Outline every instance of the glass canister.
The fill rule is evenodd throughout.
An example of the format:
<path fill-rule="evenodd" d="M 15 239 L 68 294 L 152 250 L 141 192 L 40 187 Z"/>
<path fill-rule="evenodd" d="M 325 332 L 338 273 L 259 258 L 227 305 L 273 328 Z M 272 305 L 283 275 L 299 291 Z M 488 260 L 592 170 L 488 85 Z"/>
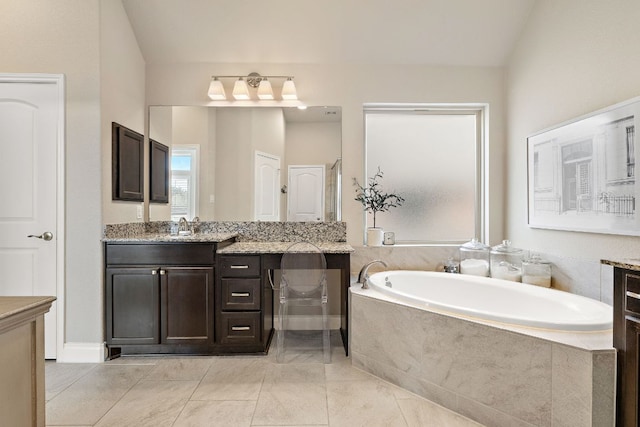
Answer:
<path fill-rule="evenodd" d="M 522 278 L 522 263 L 524 259 L 524 250 L 511 246 L 511 242 L 508 240 L 504 240 L 501 244 L 493 247 L 490 254 L 491 261 L 490 266 L 491 277 L 510 281 L 520 282 Z"/>
<path fill-rule="evenodd" d="M 460 254 L 460 273 L 478 276 L 487 277 L 489 276 L 490 256 L 490 246 L 486 245 L 474 238 L 472 240 L 462 245 L 459 250 Z"/>
<path fill-rule="evenodd" d="M 539 254 L 532 254 L 529 258 L 523 261 L 522 268 L 522 282 L 545 287 L 550 287 L 551 283 L 551 263 L 542 259 Z"/>

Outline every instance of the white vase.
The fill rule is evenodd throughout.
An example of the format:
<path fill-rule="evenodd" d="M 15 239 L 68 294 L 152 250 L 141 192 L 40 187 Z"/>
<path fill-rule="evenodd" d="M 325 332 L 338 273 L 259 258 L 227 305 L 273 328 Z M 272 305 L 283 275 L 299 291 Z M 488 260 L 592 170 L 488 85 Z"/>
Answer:
<path fill-rule="evenodd" d="M 384 232 L 382 228 L 376 228 L 367 228 L 367 246 L 382 246 L 384 237 Z"/>

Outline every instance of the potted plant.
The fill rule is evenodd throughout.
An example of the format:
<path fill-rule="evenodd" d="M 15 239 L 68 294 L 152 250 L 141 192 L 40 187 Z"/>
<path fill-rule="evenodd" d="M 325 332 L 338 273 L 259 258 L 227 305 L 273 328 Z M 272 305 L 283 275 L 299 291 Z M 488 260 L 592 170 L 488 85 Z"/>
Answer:
<path fill-rule="evenodd" d="M 365 211 L 373 215 L 373 227 L 367 228 L 367 245 L 372 246 L 381 246 L 383 241 L 383 229 L 376 226 L 376 214 L 379 212 L 387 212 L 390 208 L 401 206 L 405 199 L 397 194 L 383 192 L 382 185 L 377 181 L 383 178 L 383 173 L 378 165 L 376 174 L 369 178 L 368 185 L 364 187 L 358 183 L 357 179 L 353 177 L 353 183 L 356 188 L 356 195 L 355 200 L 360 202 L 363 206 Z"/>

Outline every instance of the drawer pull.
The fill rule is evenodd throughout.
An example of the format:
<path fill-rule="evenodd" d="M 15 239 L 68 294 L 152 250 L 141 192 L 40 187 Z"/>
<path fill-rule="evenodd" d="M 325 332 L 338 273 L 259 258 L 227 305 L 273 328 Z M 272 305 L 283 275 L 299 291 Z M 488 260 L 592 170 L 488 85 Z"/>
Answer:
<path fill-rule="evenodd" d="M 251 327 L 249 326 L 232 326 L 231 330 L 234 331 L 247 331 L 251 330 Z"/>
<path fill-rule="evenodd" d="M 629 297 L 640 300 L 640 294 L 630 291 L 626 291 L 626 296 Z"/>
<path fill-rule="evenodd" d="M 247 269 L 250 267 L 247 265 L 231 265 L 230 268 L 233 269 Z"/>
<path fill-rule="evenodd" d="M 250 293 L 248 292 L 232 292 L 231 295 L 233 297 L 250 297 Z"/>

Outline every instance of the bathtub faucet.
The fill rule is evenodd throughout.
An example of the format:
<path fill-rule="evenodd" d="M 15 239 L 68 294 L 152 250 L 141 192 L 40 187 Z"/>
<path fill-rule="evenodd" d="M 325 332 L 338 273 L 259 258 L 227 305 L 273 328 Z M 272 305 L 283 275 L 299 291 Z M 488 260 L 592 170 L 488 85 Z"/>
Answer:
<path fill-rule="evenodd" d="M 386 269 L 388 267 L 386 263 L 384 261 L 380 260 L 374 260 L 370 262 L 363 266 L 358 276 L 358 278 L 357 283 L 361 283 L 362 285 L 362 289 L 368 289 L 369 287 L 367 282 L 369 277 L 368 273 L 368 269 L 374 264 L 379 263 L 383 265 Z"/>

